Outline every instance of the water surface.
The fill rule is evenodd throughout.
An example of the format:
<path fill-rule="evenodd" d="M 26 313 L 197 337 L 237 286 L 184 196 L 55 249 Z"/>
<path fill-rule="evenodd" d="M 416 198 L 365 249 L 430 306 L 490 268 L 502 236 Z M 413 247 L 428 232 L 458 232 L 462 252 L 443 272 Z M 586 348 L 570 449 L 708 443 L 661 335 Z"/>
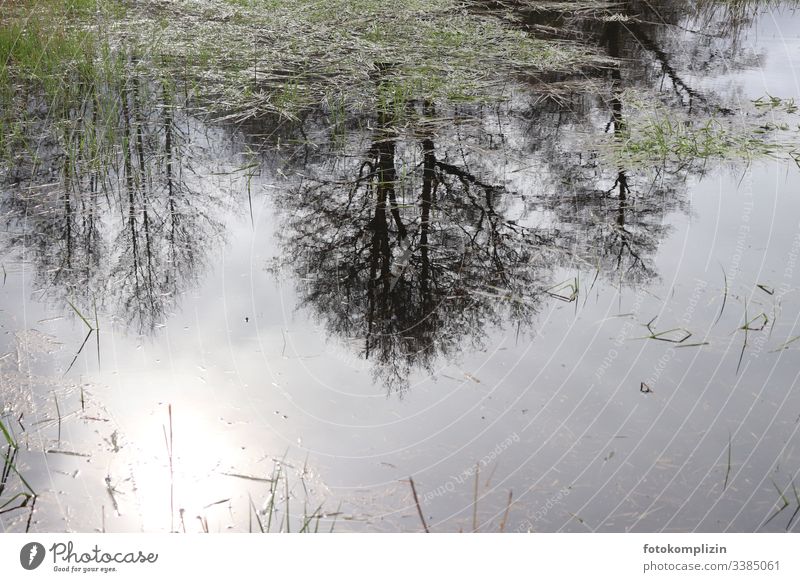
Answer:
<path fill-rule="evenodd" d="M 796 528 L 794 487 L 800 470 L 799 342 L 800 170 L 787 156 L 673 161 L 656 164 L 611 154 L 616 142 L 653 107 L 679 119 L 731 117 L 744 109 L 772 123 L 800 93 L 793 67 L 800 55 L 800 15 L 788 5 L 759 10 L 712 35 L 701 32 L 716 22 L 730 23 L 720 11 L 693 16 L 683 3 L 659 2 L 657 15 L 631 1 L 609 14 L 539 10 L 517 13 L 519 27 L 543 38 L 577 35 L 617 63 L 581 72 L 510 79 L 509 99 L 493 104 L 448 104 L 410 100 L 401 108 L 379 108 L 337 119 L 313 109 L 294 123 L 267 116 L 236 125 L 195 115 L 152 77 L 129 81 L 125 153 L 111 170 L 74 172 L 19 164 L 2 178 L 3 287 L 0 291 L 3 420 L 19 441 L 18 470 L 37 493 L 37 505 L 0 515 L 4 530 L 83 531 L 254 530 L 254 515 L 285 521 L 287 491 L 293 531 L 304 525 L 303 515 L 321 515 L 320 530 L 420 531 L 422 527 L 408 479 L 413 477 L 424 519 L 433 531 L 779 531 Z M 783 101 L 767 109 L 752 104 L 771 95 Z"/>

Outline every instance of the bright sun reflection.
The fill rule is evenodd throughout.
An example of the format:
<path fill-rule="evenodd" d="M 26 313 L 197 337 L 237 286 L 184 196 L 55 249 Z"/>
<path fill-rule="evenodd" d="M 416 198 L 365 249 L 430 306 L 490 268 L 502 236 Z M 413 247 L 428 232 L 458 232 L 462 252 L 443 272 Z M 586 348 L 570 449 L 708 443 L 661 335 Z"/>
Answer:
<path fill-rule="evenodd" d="M 127 498 L 119 503 L 121 513 L 126 505 L 139 514 L 144 531 L 193 531 L 238 529 L 247 528 L 247 497 L 249 492 L 256 500 L 265 487 L 250 486 L 245 480 L 230 476 L 235 472 L 232 467 L 242 449 L 233 443 L 228 432 L 221 430 L 217 419 L 212 419 L 200 409 L 184 405 L 179 408 L 161 404 L 154 414 L 144 417 L 135 425 L 125 428 L 132 439 L 131 453 L 133 457 L 127 459 L 128 467 L 118 467 L 121 471 L 130 470 L 133 504 Z"/>

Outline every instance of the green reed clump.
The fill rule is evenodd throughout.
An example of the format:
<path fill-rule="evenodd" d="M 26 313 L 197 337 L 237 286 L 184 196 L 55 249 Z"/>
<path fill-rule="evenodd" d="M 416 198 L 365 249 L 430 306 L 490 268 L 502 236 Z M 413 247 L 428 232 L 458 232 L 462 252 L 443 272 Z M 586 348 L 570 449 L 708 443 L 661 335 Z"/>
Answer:
<path fill-rule="evenodd" d="M 95 39 L 93 34 L 87 31 L 48 26 L 35 20 L 28 20 L 24 22 L 13 22 L 0 29 L 0 66 L 6 75 L 11 74 L 17 82 L 36 82 L 53 94 L 64 89 L 63 82 L 65 76 L 77 73 L 87 77 L 93 70 L 93 60 Z"/>
<path fill-rule="evenodd" d="M 0 454 L 2 458 L 0 465 L 0 516 L 25 509 L 29 512 L 26 531 L 30 528 L 30 523 L 37 496 L 34 490 L 20 472 L 17 466 L 17 457 L 19 450 L 19 446 L 10 431 L 0 418 Z M 18 483 L 13 483 L 15 476 Z"/>
<path fill-rule="evenodd" d="M 768 157 L 798 160 L 797 153 L 800 149 L 800 117 L 792 101 L 773 97 L 760 99 L 744 104 L 734 112 L 702 112 L 694 113 L 676 112 L 663 105 L 653 105 L 654 97 L 646 101 L 631 91 L 621 96 L 626 112 L 624 129 L 614 134 L 610 142 L 610 150 L 618 162 L 626 167 L 648 166 L 674 163 L 686 166 L 705 164 L 710 160 L 749 160 Z"/>
<path fill-rule="evenodd" d="M 112 148 L 117 135 L 114 122 L 118 109 L 116 95 L 124 69 L 124 61 L 119 52 L 112 50 L 109 40 L 100 32 L 102 27 L 91 27 L 87 15 L 115 16 L 121 13 L 117 3 L 98 0 L 64 0 L 54 3 L 22 3 L 11 8 L 0 22 L 0 162 L 9 169 L 35 174 L 46 156 L 52 161 L 64 160 L 65 172 L 69 172 L 69 165 L 81 160 L 85 164 L 95 164 Z"/>

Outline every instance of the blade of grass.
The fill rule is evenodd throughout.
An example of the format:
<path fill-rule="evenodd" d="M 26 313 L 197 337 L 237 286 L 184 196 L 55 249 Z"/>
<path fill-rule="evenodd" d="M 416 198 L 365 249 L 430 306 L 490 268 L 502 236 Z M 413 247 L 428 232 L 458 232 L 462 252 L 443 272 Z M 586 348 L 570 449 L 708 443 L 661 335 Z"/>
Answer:
<path fill-rule="evenodd" d="M 77 308 L 70 300 L 66 300 L 69 305 L 73 310 L 85 324 L 89 330 L 93 330 L 94 328 Z"/>
<path fill-rule="evenodd" d="M 53 394 L 57 416 L 58 425 L 57 434 L 57 440 L 60 447 L 61 435 L 62 419 L 59 405 L 58 401 L 57 396 L 54 391 Z"/>
<path fill-rule="evenodd" d="M 35 509 L 36 502 L 38 498 L 38 495 L 34 494 L 32 500 L 30 507 L 30 511 L 26 523 L 25 533 L 29 533 L 32 519 Z"/>
<path fill-rule="evenodd" d="M 18 470 L 15 465 L 10 468 L 17 476 L 26 488 L 30 493 L 31 495 L 36 496 L 36 494 L 34 490 L 28 482 Z"/>
<path fill-rule="evenodd" d="M 309 533 L 309 527 L 312 521 L 319 515 L 322 508 L 322 503 L 310 515 L 305 517 L 303 525 L 301 529 L 300 528 L 300 533 Z"/>
<path fill-rule="evenodd" d="M 70 364 L 64 374 L 65 376 L 69 372 L 74 365 L 78 357 L 82 351 L 89 339 L 94 330 L 90 329 L 79 348 Z M 99 343 L 98 345 L 98 351 L 99 349 Z M 99 350 L 98 355 L 99 357 Z"/>
<path fill-rule="evenodd" d="M 792 523 L 800 511 L 800 495 L 795 485 L 794 481 L 792 481 L 792 487 L 795 498 L 797 503 L 797 507 L 791 517 L 787 524 L 786 529 L 787 533 L 790 529 Z"/>
<path fill-rule="evenodd" d="M 170 481 L 170 532 L 174 532 L 174 479 L 173 456 L 174 447 L 172 411 L 171 404 L 168 404 L 168 412 L 169 432 L 167 432 L 167 428 L 163 425 L 162 425 L 168 457 Z"/>
<path fill-rule="evenodd" d="M 290 498 L 289 484 L 288 477 L 288 473 L 285 472 L 284 477 L 285 475 L 285 486 L 286 504 L 285 502 L 286 508 L 286 533 L 290 533 L 290 511 L 289 506 Z"/>
<path fill-rule="evenodd" d="M 742 348 L 739 357 L 736 370 L 736 374 L 738 375 L 743 359 L 744 354 L 748 343 L 748 337 L 749 329 L 746 324 L 741 328 L 739 328 L 744 330 L 744 338 Z M 744 319 L 746 323 L 748 321 L 747 310 L 747 304 L 745 300 L 745 308 Z"/>
<path fill-rule="evenodd" d="M 16 448 L 17 445 L 4 423 L 0 419 L 0 432 L 2 432 L 4 437 L 9 445 Z"/>
<path fill-rule="evenodd" d="M 783 503 L 783 505 L 769 517 L 759 529 L 766 527 L 771 521 L 787 507 L 791 504 L 780 489 L 774 481 L 772 481 L 773 485 L 777 491 L 779 495 L 780 499 Z"/>
<path fill-rule="evenodd" d="M 712 327 L 718 323 L 721 318 L 725 308 L 728 295 L 728 285 L 727 276 L 723 267 L 720 265 L 723 273 L 724 285 L 724 290 L 723 299 L 720 311 L 716 319 L 712 325 Z"/>
<path fill-rule="evenodd" d="M 19 509 L 26 507 L 29 502 L 33 496 L 27 493 L 18 493 L 10 498 L 4 503 L 0 507 L 0 514 L 7 513 Z M 6 509 L 5 508 L 19 498 L 23 498 L 23 502 L 17 506 Z"/>
<path fill-rule="evenodd" d="M 257 510 L 250 495 L 248 495 L 251 510 L 250 517 L 251 521 L 250 530 L 252 534 L 252 517 L 255 516 L 257 524 L 261 533 L 265 533 L 264 527 Z"/>
<path fill-rule="evenodd" d="M 334 513 L 334 518 L 330 528 L 329 533 L 332 533 L 341 510 L 341 500 L 337 506 L 337 510 L 335 514 Z M 413 486 L 412 484 L 412 488 L 413 490 Z M 424 520 L 423 518 L 423 522 L 424 524 Z"/>
<path fill-rule="evenodd" d="M 476 464 L 476 471 L 474 489 L 473 507 L 472 524 L 472 531 L 477 533 L 477 516 L 478 494 L 479 472 L 480 464 Z"/>
<path fill-rule="evenodd" d="M 727 456 L 727 467 L 723 487 L 723 492 L 726 489 L 729 479 L 731 468 L 732 444 L 730 431 L 729 434 L 729 438 Z"/>

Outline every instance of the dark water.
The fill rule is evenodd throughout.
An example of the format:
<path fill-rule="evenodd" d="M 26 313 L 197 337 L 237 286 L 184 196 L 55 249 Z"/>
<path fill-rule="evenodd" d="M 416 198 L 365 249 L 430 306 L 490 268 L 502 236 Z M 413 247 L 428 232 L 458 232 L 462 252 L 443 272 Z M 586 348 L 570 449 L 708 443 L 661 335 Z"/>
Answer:
<path fill-rule="evenodd" d="M 619 64 L 577 75 L 545 74 L 511 80 L 511 98 L 500 104 L 447 106 L 425 102 L 338 119 L 313 111 L 294 124 L 266 118 L 236 126 L 199 120 L 147 79 L 130 99 L 129 154 L 110 170 L 72 175 L 47 167 L 9 169 L 2 183 L 3 284 L 1 293 L 3 421 L 19 440 L 18 468 L 39 496 L 31 521 L 25 508 L 0 515 L 5 531 L 162 531 L 203 529 L 252 530 L 251 506 L 266 508 L 276 465 L 284 466 L 294 529 L 321 504 L 322 528 L 340 531 L 417 531 L 422 528 L 407 479 L 413 476 L 425 520 L 438 531 L 554 531 L 783 531 L 800 503 L 793 489 L 800 471 L 799 333 L 800 171 L 791 158 L 623 164 L 602 148 L 652 106 L 680 116 L 728 116 L 765 95 L 800 100 L 800 86 L 793 67 L 800 56 L 800 17 L 790 6 L 754 11 L 741 20 L 713 11 L 690 17 L 682 3 L 661 2 L 656 13 L 630 2 L 633 12 L 614 19 L 544 10 L 520 16 L 521 27 L 546 39 L 577 35 Z M 282 520 L 286 495 L 283 483 L 276 495 Z M 12 474 L 8 492 L 24 490 Z"/>

